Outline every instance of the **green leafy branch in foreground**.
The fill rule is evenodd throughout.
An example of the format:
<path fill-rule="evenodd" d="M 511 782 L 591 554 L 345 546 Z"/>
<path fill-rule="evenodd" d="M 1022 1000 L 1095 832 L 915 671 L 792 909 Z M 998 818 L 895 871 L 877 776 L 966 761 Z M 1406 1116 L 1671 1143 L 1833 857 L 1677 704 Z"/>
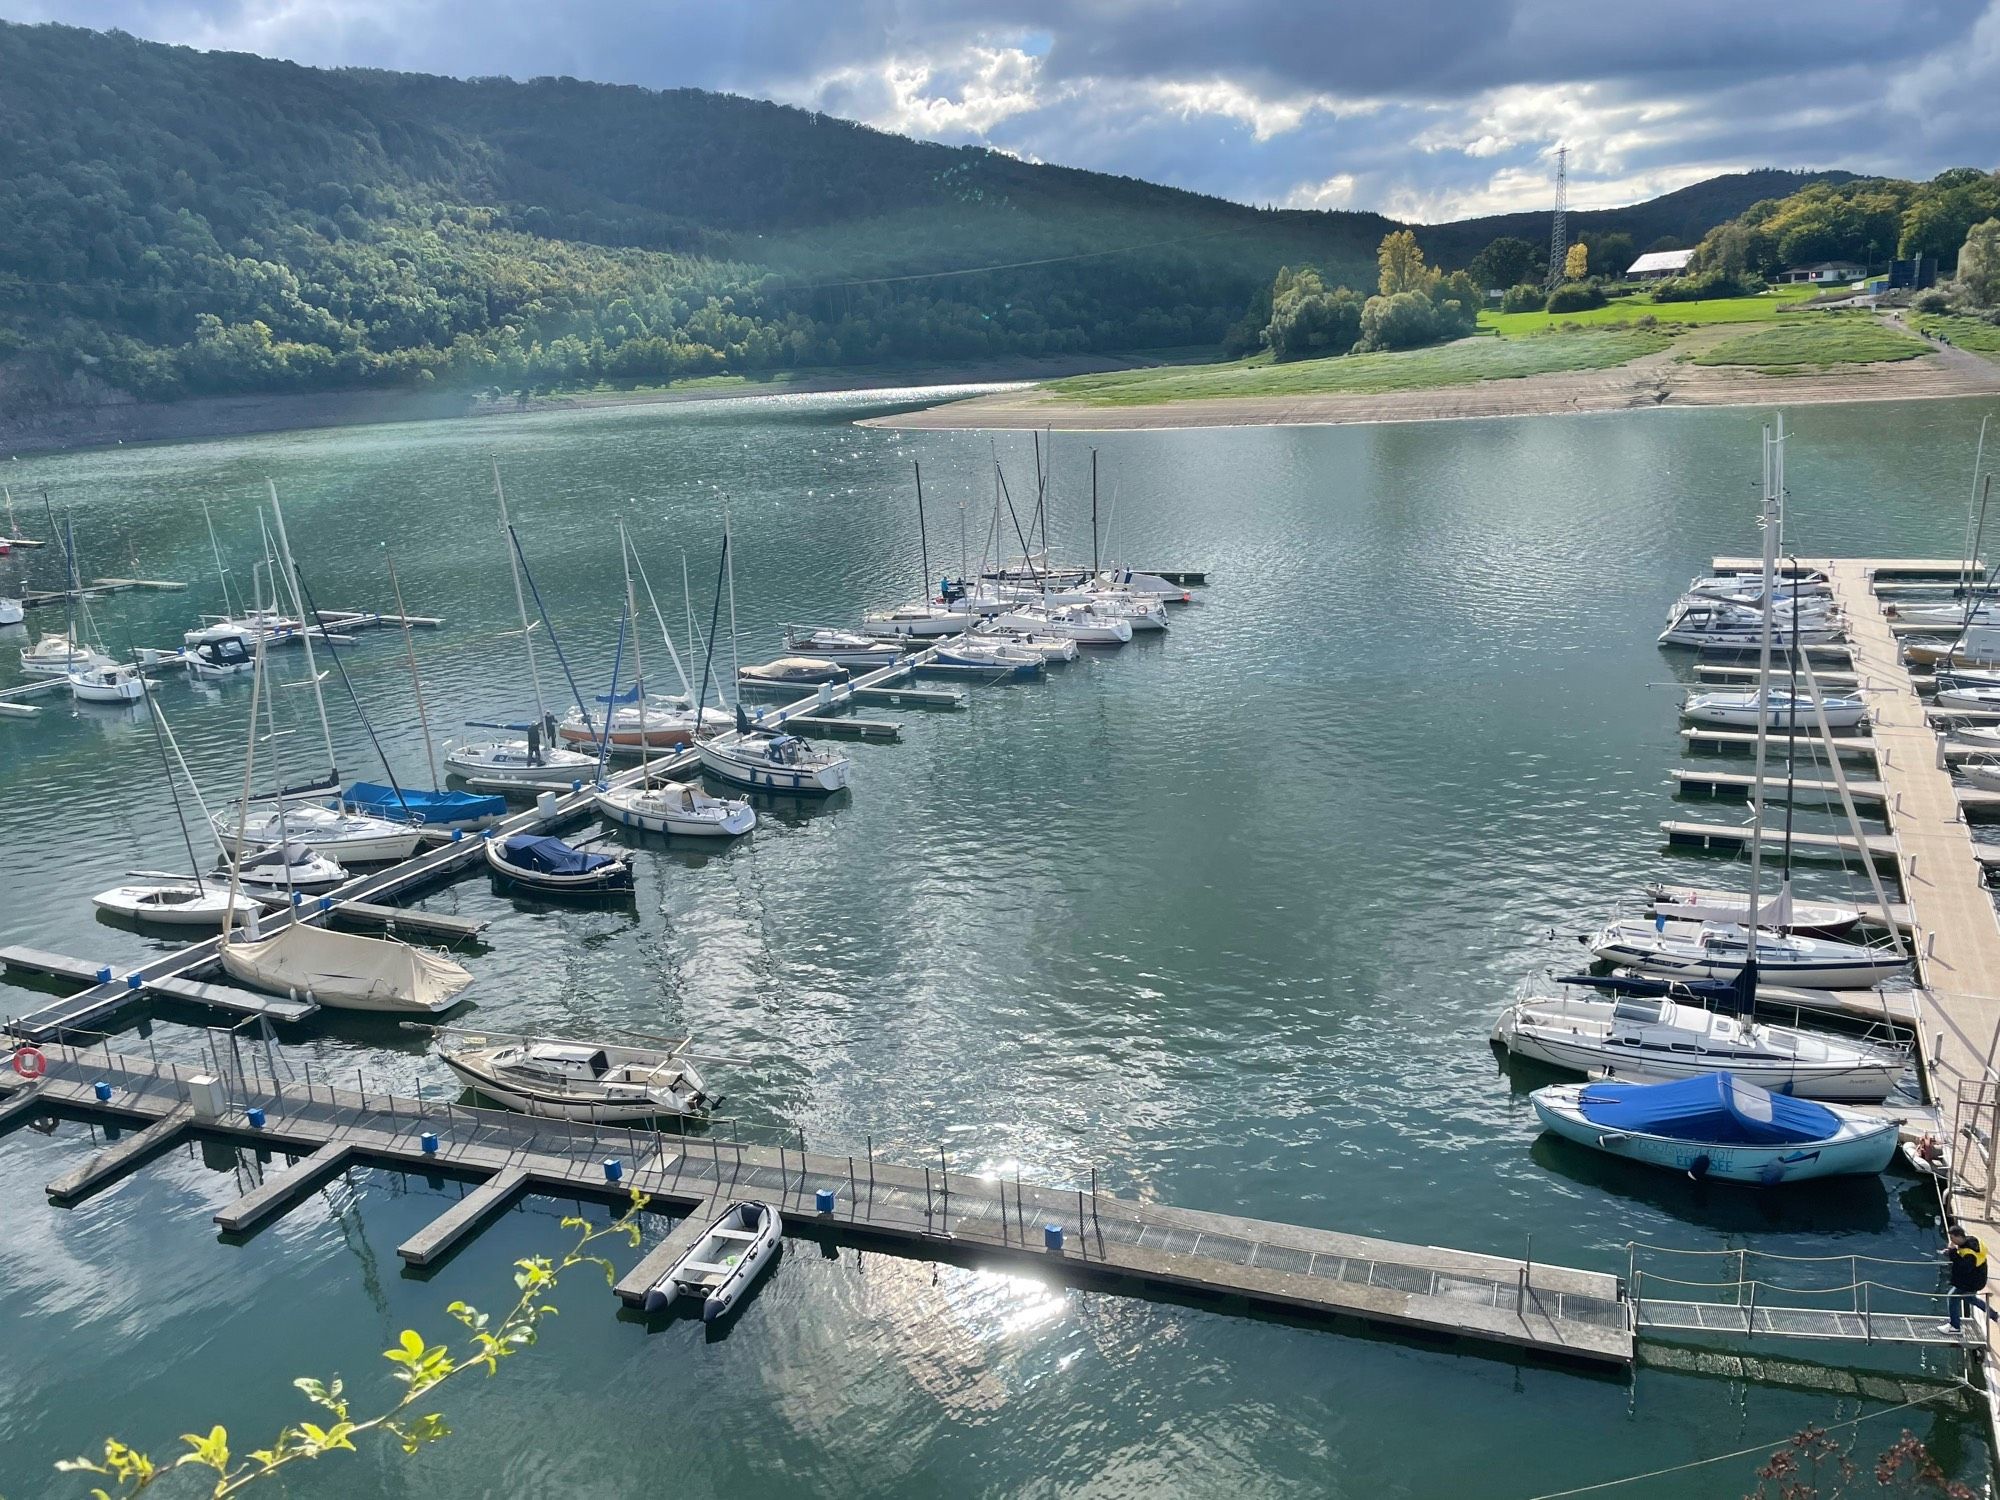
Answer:
<path fill-rule="evenodd" d="M 617 1273 L 609 1260 L 591 1252 L 595 1243 L 617 1235 L 636 1247 L 640 1241 L 638 1217 L 648 1200 L 635 1189 L 622 1216 L 600 1227 L 579 1216 L 562 1219 L 563 1227 L 578 1231 L 577 1243 L 558 1261 L 541 1255 L 515 1261 L 518 1301 L 498 1320 L 460 1300 L 446 1309 L 471 1335 L 457 1350 L 429 1342 L 415 1330 L 403 1330 L 397 1347 L 384 1351 L 403 1392 L 385 1411 L 357 1420 L 341 1381 L 301 1377 L 292 1383 L 332 1419 L 325 1426 L 308 1420 L 282 1429 L 271 1444 L 236 1460 L 226 1430 L 218 1424 L 206 1434 L 182 1434 L 189 1451 L 164 1464 L 116 1438 L 106 1440 L 101 1458 L 81 1457 L 55 1464 L 58 1471 L 100 1475 L 114 1481 L 114 1489 L 93 1488 L 96 1500 L 135 1495 L 179 1469 L 208 1469 L 216 1475 L 210 1497 L 234 1496 L 290 1465 L 338 1451 L 356 1451 L 356 1440 L 380 1432 L 395 1438 L 409 1455 L 451 1434 L 439 1412 L 416 1413 L 415 1406 L 450 1381 L 476 1370 L 496 1375 L 502 1362 L 536 1343 L 540 1322 L 558 1311 L 548 1299 L 564 1274 L 581 1265 L 600 1266 L 610 1284 Z"/>

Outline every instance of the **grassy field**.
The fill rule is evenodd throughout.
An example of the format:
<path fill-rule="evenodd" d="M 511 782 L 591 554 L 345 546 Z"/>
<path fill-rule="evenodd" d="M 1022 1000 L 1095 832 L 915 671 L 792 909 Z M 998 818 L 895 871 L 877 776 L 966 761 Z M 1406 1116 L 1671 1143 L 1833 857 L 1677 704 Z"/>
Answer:
<path fill-rule="evenodd" d="M 1366 394 L 1466 384 L 1567 371 L 1609 368 L 1668 346 L 1667 336 L 1646 330 L 1610 329 L 1555 334 L 1530 338 L 1479 338 L 1426 349 L 1333 357 L 1279 364 L 1264 354 L 1236 362 L 1088 375 L 1052 382 L 1043 389 L 1063 399 L 1105 406 L 1144 405 L 1190 399 L 1342 393 Z"/>
<path fill-rule="evenodd" d="M 1650 296 L 1642 294 L 1613 300 L 1604 307 L 1563 314 L 1540 312 L 1500 313 L 1487 310 L 1480 315 L 1479 326 L 1508 336 L 1538 332 L 1569 321 L 1588 326 L 1632 324 L 1649 315 L 1664 323 L 1703 324 L 1770 321 L 1817 294 L 1820 288 L 1792 286 L 1771 290 L 1758 297 L 1716 299 L 1655 304 Z"/>
<path fill-rule="evenodd" d="M 1785 373 L 1808 367 L 1905 360 L 1928 355 L 1930 348 L 1920 341 L 1868 318 L 1825 316 L 1808 321 L 1801 319 L 1733 338 L 1692 358 L 1698 365 L 1751 367 L 1767 373 Z"/>
<path fill-rule="evenodd" d="M 1951 344 L 2000 359 L 2000 326 L 1973 317 L 1933 314 L 1918 314 L 1909 320 L 1925 333 L 1946 338 Z"/>

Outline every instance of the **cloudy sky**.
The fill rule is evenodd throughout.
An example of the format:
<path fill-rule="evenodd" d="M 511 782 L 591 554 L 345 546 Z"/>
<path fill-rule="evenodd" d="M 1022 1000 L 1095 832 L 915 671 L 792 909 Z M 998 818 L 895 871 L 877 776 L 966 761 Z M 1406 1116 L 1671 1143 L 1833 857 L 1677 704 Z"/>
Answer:
<path fill-rule="evenodd" d="M 950 0 L 119 0 L 0 0 L 0 17 L 122 28 L 143 37 L 330 65 L 368 65 L 462 75 L 564 75 L 659 87 L 695 85 L 819 108 L 906 134 L 1161 181 L 1250 203 L 1365 208 L 1424 221 L 1546 205 L 1556 142 L 1571 145 L 1572 204 L 1588 208 L 1634 201 L 1722 172 L 1758 166 L 1827 167 L 1925 177 L 1950 165 L 2000 166 L 2000 0 L 1831 0 L 1793 9 L 1738 0 L 1686 0 L 1651 8 L 1572 0 Z"/>

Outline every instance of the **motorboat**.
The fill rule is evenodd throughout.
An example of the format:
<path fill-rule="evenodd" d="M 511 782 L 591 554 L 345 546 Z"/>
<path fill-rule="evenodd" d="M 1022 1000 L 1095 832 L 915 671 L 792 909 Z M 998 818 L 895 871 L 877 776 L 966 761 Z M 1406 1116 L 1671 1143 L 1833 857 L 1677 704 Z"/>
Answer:
<path fill-rule="evenodd" d="M 44 632 L 33 647 L 22 648 L 19 653 L 21 668 L 26 674 L 41 676 L 67 676 L 114 666 L 110 658 L 75 640 L 67 632 Z"/>
<path fill-rule="evenodd" d="M 917 670 L 924 671 L 961 671 L 1018 679 L 1039 677 L 1044 671 L 1044 659 L 1039 653 L 1023 650 L 1007 644 L 982 640 L 975 642 L 950 642 L 936 647 L 929 661 Z"/>
<path fill-rule="evenodd" d="M 1866 720 L 1868 710 L 1858 697 L 1831 696 L 1819 698 L 1817 711 L 1810 694 L 1795 694 L 1784 688 L 1771 688 L 1764 691 L 1692 693 L 1683 704 L 1682 715 L 1693 722 L 1728 727 L 1756 727 L 1760 720 L 1769 727 L 1786 728 L 1795 725 L 1816 733 L 1822 714 L 1829 729 L 1838 730 L 1856 727 Z"/>
<path fill-rule="evenodd" d="M 188 646 L 177 657 L 197 678 L 217 679 L 249 673 L 256 670 L 255 654 L 256 642 L 242 633 L 223 635 Z"/>
<path fill-rule="evenodd" d="M 598 765 L 596 756 L 547 744 L 532 729 L 527 740 L 493 741 L 460 745 L 446 743 L 442 757 L 450 773 L 481 783 L 501 782 L 531 787 L 568 788 L 595 776 Z"/>
<path fill-rule="evenodd" d="M 287 900 L 289 892 L 317 895 L 346 884 L 353 876 L 334 859 L 294 839 L 246 854 L 239 864 L 236 877 L 244 889 L 254 894 L 268 894 Z"/>
<path fill-rule="evenodd" d="M 491 871 L 505 882 L 544 894 L 580 895 L 627 894 L 633 890 L 633 871 L 625 857 L 578 849 L 553 836 L 524 833 L 485 841 L 484 856 Z"/>
<path fill-rule="evenodd" d="M 1159 575 L 1137 571 L 1129 568 L 1111 568 L 1088 577 L 1089 586 L 1096 591 L 1113 591 L 1171 603 L 1192 603 L 1194 595 L 1191 591 Z"/>
<path fill-rule="evenodd" d="M 153 925 L 220 928 L 232 909 L 241 914 L 265 903 L 260 898 L 241 891 L 232 899 L 226 878 L 197 884 L 188 880 L 130 883 L 93 895 L 92 906 L 104 915 Z"/>
<path fill-rule="evenodd" d="M 1117 646 L 1130 642 L 1133 633 L 1130 621 L 1093 615 L 1086 606 L 1053 606 L 1045 610 L 1038 607 L 1020 607 L 995 617 L 1000 627 L 1047 635 L 1064 636 L 1080 645 Z"/>
<path fill-rule="evenodd" d="M 1963 761 L 1955 768 L 1959 776 L 1967 785 L 1986 791 L 2000 791 L 2000 755 L 1988 759 Z"/>
<path fill-rule="evenodd" d="M 593 799 L 600 813 L 615 823 L 644 832 L 691 836 L 732 837 L 747 833 L 756 825 L 756 814 L 746 800 L 716 798 L 696 784 L 670 781 L 653 786 L 598 790 Z"/>
<path fill-rule="evenodd" d="M 1975 621 L 1948 643 L 1909 641 L 1903 645 L 1904 656 L 1911 664 L 1942 669 L 1957 667 L 1982 668 L 2000 666 L 2000 625 L 1985 624 Z"/>
<path fill-rule="evenodd" d="M 399 822 L 439 831 L 475 831 L 502 821 L 509 813 L 503 797 L 455 791 L 422 790 L 368 782 L 357 782 L 340 795 L 343 809 L 392 822 Z"/>
<path fill-rule="evenodd" d="M 851 675 L 846 667 L 823 658 L 807 656 L 784 656 L 763 664 L 741 667 L 738 681 L 747 686 L 786 688 L 793 687 L 806 688 L 847 682 Z"/>
<path fill-rule="evenodd" d="M 542 1038 L 480 1034 L 449 1030 L 438 1033 L 437 1056 L 468 1086 L 514 1110 L 536 1116 L 599 1123 L 619 1123 L 708 1114 L 717 1102 L 691 1063 L 681 1053 L 685 1042 L 658 1047 L 588 1044 Z"/>
<path fill-rule="evenodd" d="M 399 862 L 413 856 L 421 841 L 421 832 L 410 825 L 314 805 L 286 805 L 278 806 L 253 806 L 243 818 L 243 831 L 239 840 L 237 808 L 225 809 L 214 814 L 211 821 L 226 852 L 295 841 L 342 861 L 367 864 Z"/>
<path fill-rule="evenodd" d="M 1758 651 L 1764 636 L 1764 616 L 1760 609 L 1720 601 L 1696 598 L 1679 601 L 1657 640 L 1661 646 L 1691 647 L 1719 651 Z M 1779 648 L 1795 640 L 1802 645 L 1831 643 L 1840 640 L 1844 632 L 1837 619 L 1822 612 L 1799 610 L 1794 620 L 1794 612 L 1782 608 L 1774 612 L 1771 626 L 1774 642 Z"/>
<path fill-rule="evenodd" d="M 794 627 L 786 629 L 786 646 L 789 653 L 830 662 L 857 671 L 867 671 L 894 664 L 908 653 L 904 647 L 871 635 L 825 628 L 803 631 Z"/>
<path fill-rule="evenodd" d="M 1654 974 L 1701 979 L 1730 979 L 1738 973 L 1750 955 L 1748 933 L 1735 923 L 1616 920 L 1588 941 L 1593 954 L 1601 961 Z M 1755 948 L 1756 969 L 1767 980 L 1809 988 L 1864 989 L 1905 972 L 1909 957 L 1889 950 L 1807 936 L 1759 931 Z"/>
<path fill-rule="evenodd" d="M 270 938 L 256 938 L 254 930 L 246 940 L 225 931 L 218 955 L 227 973 L 242 982 L 264 991 L 302 998 L 333 1009 L 412 1014 L 438 1014 L 453 1007 L 472 980 L 471 973 L 449 958 L 394 939 L 367 937 L 291 920 Z"/>
<path fill-rule="evenodd" d="M 1935 686 L 1939 688 L 1982 687 L 2000 687 L 2000 671 L 1988 669 L 1964 668 L 1947 668 L 1939 670 L 1935 677 Z"/>
<path fill-rule="evenodd" d="M 1674 921 L 1745 923 L 1751 907 L 1746 893 L 1658 883 L 1648 888 L 1647 899 L 1651 911 Z M 1760 907 L 1758 926 L 1767 930 L 1818 937 L 1841 938 L 1861 921 L 1861 913 L 1856 909 L 1832 903 L 1794 901 L 1785 890 Z"/>
<path fill-rule="evenodd" d="M 1068 637 L 1010 629 L 991 622 L 984 622 L 976 628 L 976 638 L 1003 644 L 1038 655 L 1047 665 L 1074 662 L 1079 654 L 1076 641 Z"/>
<path fill-rule="evenodd" d="M 1698 577 L 1690 581 L 1684 596 L 1710 598 L 1756 606 L 1763 599 L 1765 587 L 1761 572 L 1740 572 Z M 1824 573 L 1813 570 L 1773 578 L 1770 595 L 1778 601 L 1827 598 L 1831 593 L 1831 582 Z"/>
<path fill-rule="evenodd" d="M 140 667 L 125 663 L 115 663 L 70 673 L 68 679 L 73 697 L 82 702 L 121 704 L 137 702 L 158 684 L 145 677 Z"/>
<path fill-rule="evenodd" d="M 1765 1186 L 1840 1175 L 1878 1175 L 1896 1153 L 1899 1128 L 1896 1121 L 1769 1091 L 1727 1071 L 1681 1081 L 1648 1084 L 1607 1081 L 1544 1087 L 1529 1096 L 1543 1127 L 1589 1148 L 1696 1178 Z"/>
<path fill-rule="evenodd" d="M 784 1227 L 778 1211 L 767 1203 L 745 1199 L 731 1204 L 645 1295 L 642 1306 L 647 1313 L 664 1312 L 683 1296 L 701 1299 L 703 1321 L 712 1324 L 738 1306 L 777 1250 Z"/>
<path fill-rule="evenodd" d="M 1952 738 L 1973 746 L 1992 750 L 2000 754 L 2000 727 L 1990 726 L 1980 727 L 1953 725 L 1949 731 Z"/>
<path fill-rule="evenodd" d="M 1940 630 L 1955 632 L 1969 624 L 1986 625 L 2000 625 L 2000 600 L 1983 598 L 1969 608 L 1965 602 L 1922 605 L 1887 604 L 1882 607 L 1886 618 L 1905 624 L 1933 626 Z"/>
<path fill-rule="evenodd" d="M 230 640 L 247 640 L 253 647 L 260 642 L 267 645 L 285 642 L 298 636 L 304 628 L 298 620 L 287 617 L 278 610 L 258 607 L 239 617 L 204 616 L 202 625 L 183 634 L 184 643 L 190 647 Z"/>
<path fill-rule="evenodd" d="M 1726 1069 L 1747 1080 L 1804 1097 L 1878 1103 L 1895 1090 L 1908 1067 L 1908 1049 L 1755 1021 L 1745 1013 L 1727 1014 L 1671 997 L 1698 993 L 1693 987 L 1673 987 L 1640 981 L 1599 981 L 1600 986 L 1616 986 L 1610 995 L 1570 994 L 1522 998 L 1505 1009 L 1494 1027 L 1493 1039 L 1511 1052 L 1574 1072 L 1653 1080 L 1691 1077 Z M 1723 1002 L 1723 987 L 1707 985 L 1701 993 Z"/>
<path fill-rule="evenodd" d="M 705 739 L 695 744 L 702 767 L 718 778 L 758 790 L 813 795 L 831 794 L 848 786 L 851 763 L 843 756 L 818 750 L 801 738 L 786 733 L 751 730 L 725 742 Z"/>
<path fill-rule="evenodd" d="M 22 600 L 0 596 L 0 628 L 21 625 L 25 619 L 25 608 Z"/>

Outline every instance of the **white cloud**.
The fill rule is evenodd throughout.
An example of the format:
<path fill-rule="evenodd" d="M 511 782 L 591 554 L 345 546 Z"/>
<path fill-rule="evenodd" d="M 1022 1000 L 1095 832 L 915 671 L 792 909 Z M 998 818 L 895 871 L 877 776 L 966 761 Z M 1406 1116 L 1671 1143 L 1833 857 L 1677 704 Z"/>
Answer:
<path fill-rule="evenodd" d="M 1291 189 L 1282 201 L 1283 207 L 1323 210 L 1344 209 L 1352 207 L 1358 180 L 1353 173 L 1338 173 L 1316 182 L 1301 183 Z"/>

